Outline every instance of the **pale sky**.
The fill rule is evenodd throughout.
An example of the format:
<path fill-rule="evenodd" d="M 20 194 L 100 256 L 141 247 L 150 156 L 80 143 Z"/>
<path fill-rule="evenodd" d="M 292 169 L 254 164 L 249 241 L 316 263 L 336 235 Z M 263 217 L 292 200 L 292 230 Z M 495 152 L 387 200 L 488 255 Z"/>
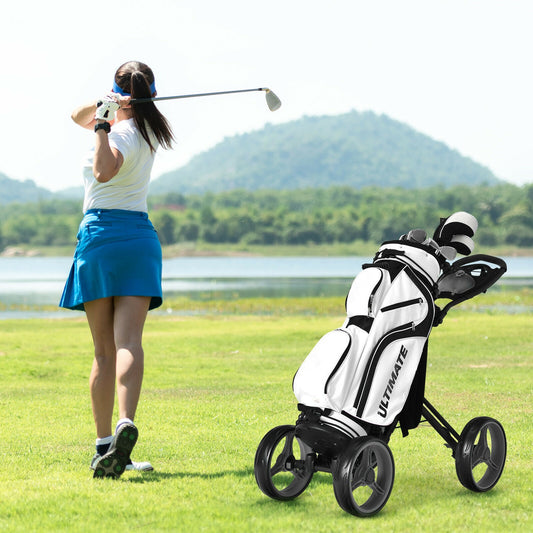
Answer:
<path fill-rule="evenodd" d="M 179 143 L 172 152 L 159 152 L 152 177 L 184 165 L 191 157 L 236 134 L 260 129 L 267 123 L 282 123 L 308 116 L 371 110 L 405 123 L 490 168 L 498 177 L 519 184 L 533 182 L 532 131 L 533 99 L 533 0 L 280 0 L 131 0 L 127 2 L 58 0 L 21 0 L 2 5 L 0 92 L 2 104 L 2 125 L 0 129 L 0 171 L 13 179 L 30 179 L 52 191 L 81 185 L 81 159 L 93 143 L 93 134 L 74 125 L 69 115 L 76 106 L 104 95 L 111 87 L 116 68 L 127 60 L 140 60 L 153 67 L 159 96 L 263 87 L 270 87 L 283 101 L 281 110 L 269 112 L 262 92 L 161 102 L 158 106 L 172 124 Z"/>

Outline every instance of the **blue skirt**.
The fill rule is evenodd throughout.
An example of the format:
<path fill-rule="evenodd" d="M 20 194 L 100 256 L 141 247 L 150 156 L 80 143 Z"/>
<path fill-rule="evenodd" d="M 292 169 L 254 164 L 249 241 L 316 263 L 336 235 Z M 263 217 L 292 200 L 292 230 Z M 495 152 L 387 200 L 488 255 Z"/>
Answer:
<path fill-rule="evenodd" d="M 59 306 L 75 310 L 84 310 L 84 302 L 112 296 L 151 296 L 150 310 L 162 305 L 162 288 L 161 284 L 162 262 L 161 246 L 154 228 L 146 213 L 142 212 L 111 209 L 93 209 L 86 212 L 80 225 L 77 237 L 78 241 L 72 265 Z"/>

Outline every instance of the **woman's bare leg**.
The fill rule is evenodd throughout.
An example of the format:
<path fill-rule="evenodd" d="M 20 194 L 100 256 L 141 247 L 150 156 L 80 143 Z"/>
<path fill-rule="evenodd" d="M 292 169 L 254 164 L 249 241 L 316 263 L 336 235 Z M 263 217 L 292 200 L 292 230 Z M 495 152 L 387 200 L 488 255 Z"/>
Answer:
<path fill-rule="evenodd" d="M 96 427 L 97 437 L 102 438 L 112 435 L 112 419 L 114 403 L 116 371 L 116 350 L 114 338 L 114 306 L 112 298 L 104 298 L 84 303 L 86 313 L 94 343 L 94 359 L 89 381 L 93 414 Z"/>
<path fill-rule="evenodd" d="M 142 333 L 150 301 L 149 297 L 127 297 L 104 298 L 85 303 L 85 308 L 94 344 L 94 359 L 90 377 L 90 387 L 92 406 L 96 429 L 97 437 L 102 438 L 112 435 L 112 421 L 116 381 L 119 407 L 119 418 L 134 419 L 142 384 L 144 365 L 144 354 L 142 346 Z"/>
<path fill-rule="evenodd" d="M 141 390 L 144 368 L 144 354 L 142 344 L 142 334 L 151 298 L 145 297 L 123 296 L 125 297 L 114 297 L 114 342 L 116 349 L 116 370 L 117 392 L 120 419 L 127 418 L 133 421 L 135 416 Z"/>

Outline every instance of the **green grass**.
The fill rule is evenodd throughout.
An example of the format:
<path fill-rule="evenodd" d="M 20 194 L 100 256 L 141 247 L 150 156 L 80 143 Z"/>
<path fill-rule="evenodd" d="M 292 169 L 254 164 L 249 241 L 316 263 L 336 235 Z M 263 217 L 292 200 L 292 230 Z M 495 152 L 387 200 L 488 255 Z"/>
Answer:
<path fill-rule="evenodd" d="M 97 531 L 114 530 L 167 531 L 288 531 L 316 532 L 369 531 L 529 531 L 533 530 L 531 451 L 533 447 L 531 314 L 478 313 L 455 310 L 431 335 L 426 395 L 459 431 L 473 416 L 493 416 L 502 422 L 508 437 L 508 458 L 502 478 L 491 492 L 477 495 L 463 488 L 457 479 L 452 455 L 432 428 L 422 425 L 404 439 L 396 431 L 390 442 L 396 465 L 394 488 L 385 509 L 370 519 L 355 518 L 341 510 L 334 497 L 331 475 L 317 472 L 305 493 L 293 502 L 276 502 L 263 495 L 256 486 L 253 470 L 254 454 L 263 435 L 274 426 L 294 422 L 298 414 L 291 388 L 293 373 L 322 334 L 342 324 L 342 307 L 325 306 L 317 315 L 318 304 L 296 300 L 281 312 L 266 315 L 210 314 L 194 317 L 149 317 L 145 332 L 146 369 L 144 387 L 137 418 L 140 434 L 133 459 L 151 461 L 157 470 L 151 474 L 127 473 L 118 480 L 93 480 L 88 465 L 93 454 L 94 432 L 87 385 L 92 349 L 88 328 L 82 315 L 73 313 L 73 319 L 1 321 L 0 326 L 0 413 L 2 423 L 0 433 L 0 531 Z M 255 311 L 250 302 L 238 311 Z"/>
<path fill-rule="evenodd" d="M 208 299 L 208 295 L 201 299 L 193 299 L 185 297 L 170 297 L 165 299 L 162 309 L 168 313 L 234 315 L 251 314 L 258 315 L 336 315 L 344 306 L 345 296 L 304 297 L 300 298 L 282 297 L 240 298 L 238 294 L 233 299 Z M 462 303 L 450 312 L 452 316 L 456 313 L 457 309 L 489 313 L 505 311 L 520 312 L 527 312 L 533 310 L 533 287 L 526 286 L 521 288 L 496 287 L 489 292 Z M 450 300 L 440 300 L 439 304 L 441 308 Z"/>

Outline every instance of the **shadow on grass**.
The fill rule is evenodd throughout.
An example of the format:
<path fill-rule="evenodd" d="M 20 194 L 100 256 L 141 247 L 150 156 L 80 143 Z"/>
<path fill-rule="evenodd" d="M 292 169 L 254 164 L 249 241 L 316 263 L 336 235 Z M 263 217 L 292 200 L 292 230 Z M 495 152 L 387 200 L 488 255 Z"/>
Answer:
<path fill-rule="evenodd" d="M 462 486 L 451 470 L 448 476 L 439 471 L 435 471 L 433 475 L 424 476 L 416 473 L 402 472 L 398 473 L 396 482 L 392 493 L 390 506 L 398 510 L 406 508 L 414 502 L 418 508 L 427 507 L 436 509 L 443 505 L 443 502 L 452 507 L 459 505 L 473 506 L 490 505 L 500 501 L 505 491 L 502 487 L 497 486 L 487 492 L 480 492 L 472 491 Z"/>
<path fill-rule="evenodd" d="M 243 478 L 254 477 L 254 472 L 253 467 L 241 470 L 228 470 L 216 472 L 162 472 L 158 471 L 150 472 L 142 472 L 139 476 L 128 478 L 127 481 L 133 483 L 137 483 L 158 482 L 171 479 L 178 479 L 199 478 L 208 480 L 227 477 L 234 477 Z"/>
<path fill-rule="evenodd" d="M 132 483 L 143 483 L 158 482 L 175 479 L 201 479 L 210 480 L 228 477 L 247 478 L 255 479 L 254 469 L 251 467 L 240 470 L 227 470 L 215 472 L 165 472 L 157 471 L 136 473 L 135 477 L 122 478 L 126 481 Z M 332 480 L 331 475 L 318 472 L 314 474 L 309 487 L 311 488 L 318 485 L 332 485 Z"/>

